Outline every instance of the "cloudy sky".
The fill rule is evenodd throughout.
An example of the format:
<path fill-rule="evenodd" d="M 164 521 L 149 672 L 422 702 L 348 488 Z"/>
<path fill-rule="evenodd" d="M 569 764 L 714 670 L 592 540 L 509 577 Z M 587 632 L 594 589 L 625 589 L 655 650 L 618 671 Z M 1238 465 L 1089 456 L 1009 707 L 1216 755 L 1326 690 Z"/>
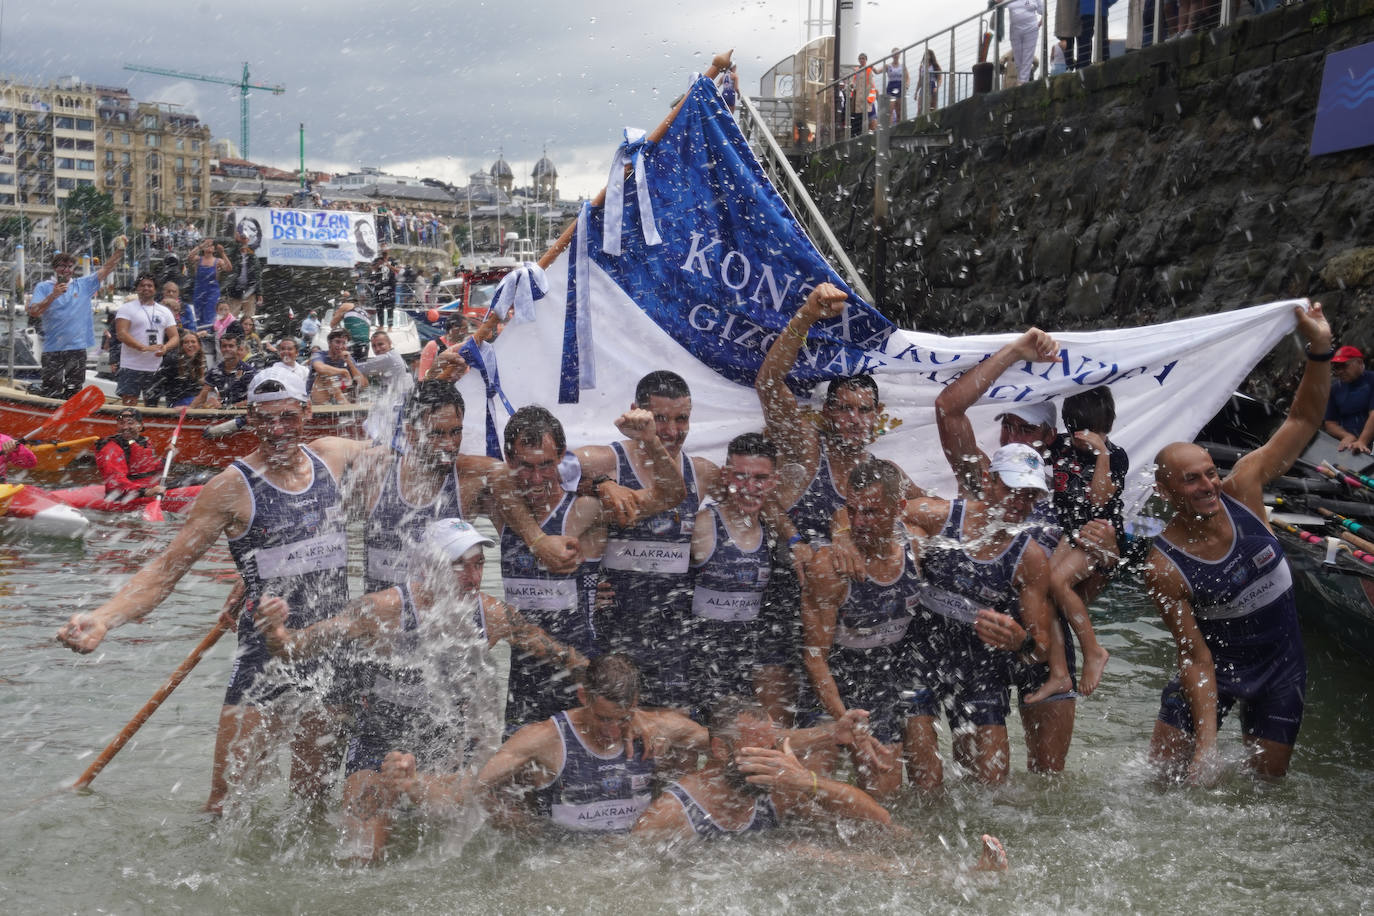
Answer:
<path fill-rule="evenodd" d="M 468 172 L 487 167 L 502 150 L 523 184 L 545 147 L 558 168 L 563 196 L 591 195 L 601 188 L 623 126 L 650 128 L 716 52 L 733 48 L 745 91 L 757 93 L 759 74 L 805 43 L 807 11 L 820 0 L 630 0 L 484 0 L 387 0 L 381 3 L 264 0 L 95 3 L 90 0 L 0 0 L 0 73 L 9 78 L 45 83 L 70 74 L 94 84 L 127 86 L 138 99 L 180 104 L 209 124 L 215 137 L 240 138 L 238 88 L 123 71 L 127 63 L 239 80 L 245 60 L 255 83 L 286 86 L 283 96 L 254 91 L 250 99 L 250 154 L 254 160 L 292 169 L 297 162 L 298 124 L 305 122 L 307 165 L 313 169 L 344 171 L 365 165 L 465 184 Z M 881 51 L 925 37 L 982 8 L 981 0 L 861 0 L 860 47 Z"/>

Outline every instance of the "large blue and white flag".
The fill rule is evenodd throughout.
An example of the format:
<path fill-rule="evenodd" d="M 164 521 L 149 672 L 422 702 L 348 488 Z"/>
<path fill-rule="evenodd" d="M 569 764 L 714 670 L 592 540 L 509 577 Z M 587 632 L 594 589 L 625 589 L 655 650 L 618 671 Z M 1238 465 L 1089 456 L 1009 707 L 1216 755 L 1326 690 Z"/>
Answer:
<path fill-rule="evenodd" d="M 682 374 L 691 388 L 694 411 L 686 451 L 720 461 L 732 436 L 764 427 L 752 381 L 770 344 L 817 284 L 825 281 L 850 290 L 812 244 L 766 177 L 710 81 L 697 79 L 665 136 L 653 144 L 630 130 L 614 157 L 604 207 L 583 206 L 571 246 L 546 269 L 548 292 L 534 305 L 535 320 L 510 322 L 494 346 L 506 395 L 514 405 L 542 404 L 560 416 L 572 445 L 606 443 L 618 437 L 612 420 L 632 403 L 635 384 L 646 372 L 667 368 Z M 1111 385 L 1119 418 L 1110 438 L 1132 455 L 1128 504 L 1139 505 L 1148 490 L 1151 459 L 1165 443 L 1192 438 L 1262 357 L 1295 325 L 1291 300 L 1143 328 L 1053 334 L 1062 347 L 1059 363 L 1014 366 L 969 414 L 987 452 L 997 448 L 997 414 L 1009 403 L 1058 399 L 1097 385 Z M 803 398 L 821 381 L 862 373 L 877 375 L 886 412 L 902 423 L 875 444 L 873 453 L 897 461 L 918 483 L 940 494 L 953 494 L 953 479 L 940 451 L 934 423 L 933 401 L 945 385 L 1016 336 L 1005 334 L 952 338 L 900 329 L 851 292 L 844 315 L 814 327 L 789 381 Z M 471 405 L 488 400 L 480 380 L 467 379 L 463 389 Z"/>

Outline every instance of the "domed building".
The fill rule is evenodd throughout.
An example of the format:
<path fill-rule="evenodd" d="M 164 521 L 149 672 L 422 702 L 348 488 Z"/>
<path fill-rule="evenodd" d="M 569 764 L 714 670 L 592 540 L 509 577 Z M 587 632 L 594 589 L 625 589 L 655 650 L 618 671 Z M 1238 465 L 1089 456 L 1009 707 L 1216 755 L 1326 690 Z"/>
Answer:
<path fill-rule="evenodd" d="M 502 155 L 490 166 L 489 173 L 492 178 L 501 189 L 508 192 L 512 189 L 514 175 L 511 168 Z"/>
<path fill-rule="evenodd" d="M 557 200 L 557 182 L 558 174 L 555 166 L 546 154 L 536 163 L 531 173 L 535 192 L 539 200 Z"/>

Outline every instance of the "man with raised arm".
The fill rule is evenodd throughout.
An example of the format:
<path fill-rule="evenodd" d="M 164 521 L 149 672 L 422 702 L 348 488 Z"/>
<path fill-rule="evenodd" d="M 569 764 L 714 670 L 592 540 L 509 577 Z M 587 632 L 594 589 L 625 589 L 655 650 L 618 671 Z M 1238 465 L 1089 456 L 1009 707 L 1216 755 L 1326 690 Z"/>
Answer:
<path fill-rule="evenodd" d="M 979 445 L 967 413 L 1003 374 L 1019 363 L 1054 362 L 1060 358 L 1058 345 L 1049 334 L 1033 327 L 957 378 L 936 399 L 936 422 L 944 454 L 958 482 L 961 497 L 980 497 L 990 461 Z M 1020 713 L 1025 730 L 1029 767 L 1034 771 L 1062 770 L 1072 739 L 1076 703 L 1073 676 L 1075 665 L 1068 622 L 1060 615 L 1058 623 L 1065 669 L 1051 672 L 1048 664 L 1020 668 L 1021 680 L 1017 682 Z M 1051 402 L 1012 402 L 1000 415 L 1000 447 L 1021 443 L 1034 448 L 1048 461 L 1055 446 L 1057 411 Z M 1031 513 L 1032 535 L 1049 556 L 1055 549 L 1062 533 L 1047 491 Z M 1073 533 L 1078 543 L 1113 561 L 1117 554 L 1115 531 L 1107 520 L 1093 519 Z"/>
<path fill-rule="evenodd" d="M 624 440 L 608 446 L 587 446 L 576 450 L 583 481 L 590 480 L 590 490 L 609 502 L 612 516 L 602 563 L 602 579 L 613 592 L 606 609 L 597 613 L 596 626 L 601 650 L 628 652 L 641 670 L 645 705 L 684 708 L 690 703 L 683 638 L 690 613 L 690 544 L 701 497 L 715 489 L 719 479 L 719 468 L 703 458 L 686 456 L 682 448 L 690 427 L 692 401 L 686 382 L 678 374 L 661 369 L 645 376 L 637 383 L 634 406 L 652 413 L 659 444 L 685 488 L 651 495 L 647 482 L 659 475 L 660 454 L 639 440 Z"/>
<path fill-rule="evenodd" d="M 381 855 L 388 837 L 396 792 L 382 768 L 391 752 L 412 754 L 412 763 L 439 784 L 454 783 L 484 737 L 480 722 L 490 718 L 480 707 L 484 695 L 478 670 L 491 664 L 485 652 L 501 640 L 509 643 L 513 650 L 559 665 L 565 676 L 586 668 L 587 658 L 524 619 L 517 610 L 480 591 L 484 565 L 483 548 L 496 545 L 461 518 L 444 518 L 429 522 L 414 549 L 415 559 L 402 583 L 366 595 L 334 616 L 299 629 L 288 628 L 289 604 L 276 596 L 263 600 L 258 623 L 273 654 L 296 660 L 324 655 L 346 641 L 359 640 L 373 648 L 376 658 L 356 678 L 355 712 L 345 765 L 343 844 L 348 858 L 372 862 Z"/>
<path fill-rule="evenodd" d="M 559 472 L 567 446 L 562 424 L 545 407 L 527 406 L 515 411 L 504 428 L 504 453 L 517 508 L 537 523 L 540 534 L 530 542 L 507 521 L 504 508 L 492 515 L 500 533 L 502 578 L 507 601 L 554 637 L 589 654 L 598 654 L 592 618 L 602 557 L 607 537 L 607 514 L 598 499 L 564 490 Z M 506 715 L 508 733 L 568 708 L 576 702 L 575 685 L 537 659 L 516 653 L 512 655 Z M 651 412 L 635 407 L 615 420 L 620 433 L 651 457 L 648 487 L 641 492 L 649 511 L 662 501 L 680 498 L 682 479 L 659 439 Z M 540 540 L 555 537 L 575 538 L 582 563 L 570 571 L 551 570 L 533 551 Z M 632 522 L 638 520 L 644 510 L 636 508 Z"/>
<path fill-rule="evenodd" d="M 1217 778 L 1217 736 L 1220 720 L 1238 704 L 1250 768 L 1261 777 L 1276 778 L 1286 775 L 1304 712 L 1306 660 L 1298 624 L 1291 572 L 1282 547 L 1268 527 L 1262 498 L 1265 486 L 1288 470 L 1322 424 L 1331 379 L 1332 333 L 1319 304 L 1297 308 L 1297 330 L 1306 343 L 1307 364 L 1286 420 L 1264 445 L 1244 456 L 1223 481 L 1206 450 L 1182 441 L 1165 447 L 1156 458 L 1157 490 L 1176 514 L 1155 542 L 1144 573 L 1147 589 L 1175 640 L 1180 672 L 1165 688 L 1151 743 L 1151 759 L 1168 774 L 1206 785 Z"/>
<path fill-rule="evenodd" d="M 808 331 L 814 323 L 843 315 L 847 294 L 830 283 L 818 284 L 772 344 L 758 372 L 755 385 L 765 419 L 768 438 L 778 446 L 780 467 L 794 465 L 800 470 L 794 479 L 782 481 L 777 502 L 787 508 L 803 540 L 820 546 L 829 542 L 831 519 L 845 501 L 844 483 L 855 467 L 869 457 L 868 448 L 877 437 L 881 405 L 878 388 L 872 376 L 864 375 L 833 380 L 828 386 L 818 424 L 811 422 L 785 381 L 806 342 Z M 924 493 L 902 474 L 902 498 L 912 499 Z"/>
<path fill-rule="evenodd" d="M 210 480 L 194 503 L 186 522 L 167 548 L 139 571 L 114 596 L 93 611 L 77 613 L 57 632 L 57 640 L 82 654 L 94 651 L 110 629 L 143 617 L 161 603 L 195 562 L 224 535 L 245 586 L 245 602 L 238 626 L 239 645 L 219 723 L 207 810 L 218 813 L 229 790 L 230 756 L 237 772 L 246 780 L 285 718 L 276 714 L 276 701 L 294 690 L 309 690 L 318 666 L 308 663 L 294 669 L 288 683 L 274 682 L 263 676 L 269 657 L 267 645 L 253 623 L 259 602 L 268 595 L 285 598 L 292 608 L 292 624 L 297 627 L 335 615 L 348 599 L 346 539 L 339 481 L 365 444 L 329 436 L 304 445 L 301 434 L 311 412 L 304 387 L 292 373 L 269 369 L 255 375 L 248 390 L 248 426 L 260 441 L 257 449 Z M 328 698 L 307 712 L 298 725 L 293 742 L 292 784 L 298 793 L 320 799 L 329 785 L 331 740 L 337 729 Z"/>
<path fill-rule="evenodd" d="M 831 543 L 831 519 L 846 502 L 845 483 L 855 467 L 869 458 L 869 447 L 877 437 L 882 406 L 876 381 L 869 374 L 832 380 L 826 390 L 818 425 L 802 408 L 786 380 L 807 341 L 808 332 L 816 322 L 841 317 L 846 307 L 846 293 L 831 283 L 817 285 L 772 344 L 756 376 L 756 389 L 765 419 L 767 436 L 778 448 L 779 485 L 774 494 L 774 502 L 788 514 L 797 531 L 789 539 L 793 559 L 804 565 L 809 563 L 811 552 Z M 801 633 L 795 610 L 800 606 L 800 582 L 783 556 L 775 557 L 774 575 L 765 600 L 769 615 L 791 614 L 792 658 L 800 657 Z M 847 540 L 836 550 L 823 554 L 840 572 L 862 577 L 858 559 Z M 902 498 L 912 499 L 924 493 L 902 473 Z"/>
<path fill-rule="evenodd" d="M 76 258 L 67 252 L 59 252 L 52 258 L 53 279 L 37 283 L 26 310 L 29 317 L 41 319 L 41 335 L 42 344 L 40 393 L 45 397 L 68 398 L 84 385 L 88 350 L 96 344 L 92 322 L 93 298 L 120 262 L 128 240 L 122 234 L 113 240 L 114 251 L 97 271 L 73 280 Z"/>

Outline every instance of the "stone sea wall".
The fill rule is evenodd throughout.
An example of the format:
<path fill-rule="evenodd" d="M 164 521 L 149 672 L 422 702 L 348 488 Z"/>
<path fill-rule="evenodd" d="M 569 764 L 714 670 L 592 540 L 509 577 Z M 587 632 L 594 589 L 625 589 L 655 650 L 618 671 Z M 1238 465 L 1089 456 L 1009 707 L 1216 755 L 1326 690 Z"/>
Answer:
<path fill-rule="evenodd" d="M 1143 324 L 1304 295 L 1324 303 L 1340 342 L 1374 348 L 1374 147 L 1312 158 L 1308 152 L 1326 53 L 1374 40 L 1374 0 L 1314 0 L 1209 32 L 1181 38 L 1080 71 L 976 98 L 894 128 L 889 178 L 891 221 L 885 244 L 883 292 L 874 291 L 884 311 L 904 326 L 944 333 L 967 333 L 1037 326 L 1069 329 Z M 866 136 L 817 154 L 805 164 L 803 179 L 873 289 L 873 142 Z M 1284 394 L 1299 363 L 1293 349 L 1280 346 L 1249 380 L 1252 393 L 1266 397 Z M 904 136 L 952 133 L 952 145 L 924 152 L 898 150 Z"/>

